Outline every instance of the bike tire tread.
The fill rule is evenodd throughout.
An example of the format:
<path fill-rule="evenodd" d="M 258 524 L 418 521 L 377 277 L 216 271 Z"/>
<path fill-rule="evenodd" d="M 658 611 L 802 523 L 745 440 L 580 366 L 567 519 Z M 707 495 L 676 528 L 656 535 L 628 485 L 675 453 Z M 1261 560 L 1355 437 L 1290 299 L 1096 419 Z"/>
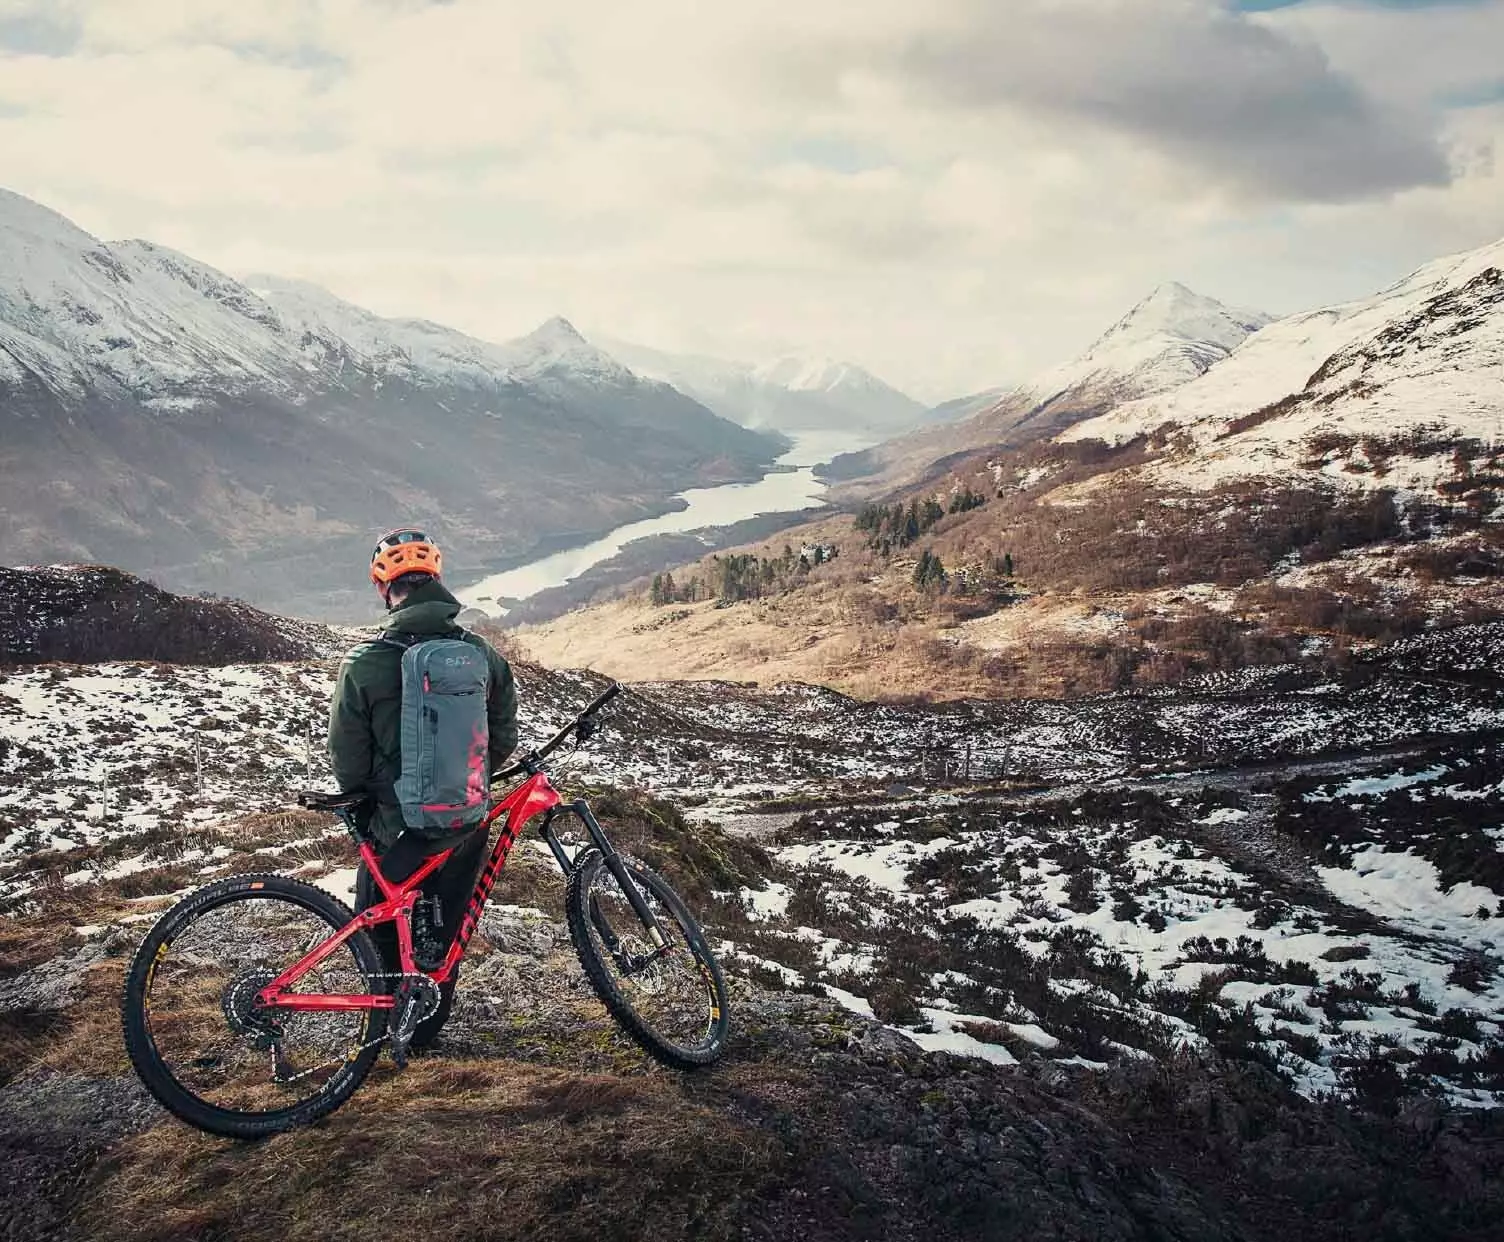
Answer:
<path fill-rule="evenodd" d="M 275 874 L 246 874 L 227 878 L 190 893 L 159 918 L 140 945 L 127 972 L 119 1005 L 126 1051 L 138 1076 L 156 1100 L 181 1120 L 208 1133 L 244 1140 L 262 1139 L 322 1118 L 348 1101 L 366 1077 L 380 1053 L 380 1042 L 362 1050 L 352 1062 L 339 1088 L 273 1113 L 253 1113 L 219 1108 L 200 1099 L 178 1083 L 164 1065 L 150 1035 L 144 999 L 157 952 L 198 917 L 253 890 L 259 896 L 280 896 L 320 916 L 336 931 L 355 919 L 354 913 L 329 893 L 312 885 Z M 371 938 L 362 930 L 347 941 L 362 971 L 371 977 L 381 974 L 380 956 Z M 377 1038 L 386 1025 L 386 1010 L 373 1010 L 367 1040 Z"/>

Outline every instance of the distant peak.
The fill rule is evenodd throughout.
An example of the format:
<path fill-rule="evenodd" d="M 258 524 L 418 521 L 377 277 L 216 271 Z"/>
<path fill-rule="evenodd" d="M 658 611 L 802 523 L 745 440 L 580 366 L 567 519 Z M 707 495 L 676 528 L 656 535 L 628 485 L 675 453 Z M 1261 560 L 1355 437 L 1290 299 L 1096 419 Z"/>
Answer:
<path fill-rule="evenodd" d="M 1145 302 L 1184 300 L 1205 301 L 1210 302 L 1215 300 L 1208 298 L 1204 298 L 1179 281 L 1169 281 L 1161 284 L 1152 292 Z"/>
<path fill-rule="evenodd" d="M 1176 280 L 1160 285 L 1128 312 L 1098 343 L 1097 348 L 1104 344 L 1140 340 L 1153 336 L 1171 336 L 1193 341 L 1212 341 L 1229 348 L 1244 336 L 1269 322 L 1271 317 L 1262 313 L 1233 308 L 1215 299 L 1198 293 Z"/>
<path fill-rule="evenodd" d="M 1139 302 L 1130 313 L 1130 317 L 1146 308 L 1182 305 L 1190 305 L 1218 310 L 1227 310 L 1225 306 L 1215 299 L 1197 293 L 1179 281 L 1168 281 L 1159 285 L 1146 297 Z"/>
<path fill-rule="evenodd" d="M 574 344 L 587 344 L 586 340 L 568 319 L 562 316 L 554 316 L 547 320 L 529 335 L 529 339 Z"/>

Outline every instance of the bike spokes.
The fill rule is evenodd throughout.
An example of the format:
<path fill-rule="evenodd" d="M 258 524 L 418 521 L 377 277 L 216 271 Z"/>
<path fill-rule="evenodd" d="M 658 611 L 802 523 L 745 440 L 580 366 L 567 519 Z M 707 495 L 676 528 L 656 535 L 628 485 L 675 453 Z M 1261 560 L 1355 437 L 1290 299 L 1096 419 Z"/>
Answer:
<path fill-rule="evenodd" d="M 665 943 L 657 945 L 604 861 L 590 867 L 585 894 L 591 955 L 605 969 L 620 999 L 646 1029 L 650 1039 L 673 1052 L 695 1055 L 717 1043 L 722 1009 L 711 974 L 702 958 L 702 941 L 696 930 L 652 883 L 632 882 L 654 916 Z"/>
<path fill-rule="evenodd" d="M 322 1012 L 262 1008 L 256 994 L 288 967 L 335 934 L 321 915 L 277 896 L 252 894 L 219 906 L 192 920 L 159 949 L 144 995 L 151 1040 L 165 1069 L 185 1091 L 213 1108 L 249 1112 L 288 1108 L 319 1094 L 361 1048 L 371 1024 L 371 1011 Z M 367 980 L 349 945 L 342 946 L 288 989 L 294 993 L 355 995 L 367 992 Z"/>

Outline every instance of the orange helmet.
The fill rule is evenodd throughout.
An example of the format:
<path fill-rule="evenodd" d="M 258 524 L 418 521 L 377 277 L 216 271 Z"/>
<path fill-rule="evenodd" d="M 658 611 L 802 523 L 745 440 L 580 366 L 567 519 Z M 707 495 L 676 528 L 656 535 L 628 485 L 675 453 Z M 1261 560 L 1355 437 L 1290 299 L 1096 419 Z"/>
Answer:
<path fill-rule="evenodd" d="M 383 536 L 378 542 L 372 555 L 370 571 L 372 581 L 379 586 L 386 586 L 398 578 L 410 573 L 425 573 L 437 578 L 441 578 L 442 558 L 439 548 L 422 532 L 414 528 L 398 528 Z"/>

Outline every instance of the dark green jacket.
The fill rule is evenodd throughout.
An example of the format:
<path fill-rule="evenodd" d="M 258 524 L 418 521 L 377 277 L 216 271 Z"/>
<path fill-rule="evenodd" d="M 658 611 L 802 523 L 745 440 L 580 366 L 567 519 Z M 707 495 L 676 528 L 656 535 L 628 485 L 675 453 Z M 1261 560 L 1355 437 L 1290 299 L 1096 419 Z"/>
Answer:
<path fill-rule="evenodd" d="M 400 774 L 401 648 L 388 643 L 365 642 L 350 651 L 340 669 L 330 715 L 329 750 L 334 777 L 342 791 L 370 790 L 378 802 L 371 828 L 381 849 L 389 848 L 405 827 L 391 787 Z M 488 700 L 490 771 L 498 771 L 515 748 L 518 740 L 516 690 L 510 666 L 484 639 L 456 626 L 454 620 L 462 605 L 439 583 L 432 580 L 417 587 L 387 619 L 386 629 L 404 634 L 462 639 L 486 651 L 490 669 Z"/>

